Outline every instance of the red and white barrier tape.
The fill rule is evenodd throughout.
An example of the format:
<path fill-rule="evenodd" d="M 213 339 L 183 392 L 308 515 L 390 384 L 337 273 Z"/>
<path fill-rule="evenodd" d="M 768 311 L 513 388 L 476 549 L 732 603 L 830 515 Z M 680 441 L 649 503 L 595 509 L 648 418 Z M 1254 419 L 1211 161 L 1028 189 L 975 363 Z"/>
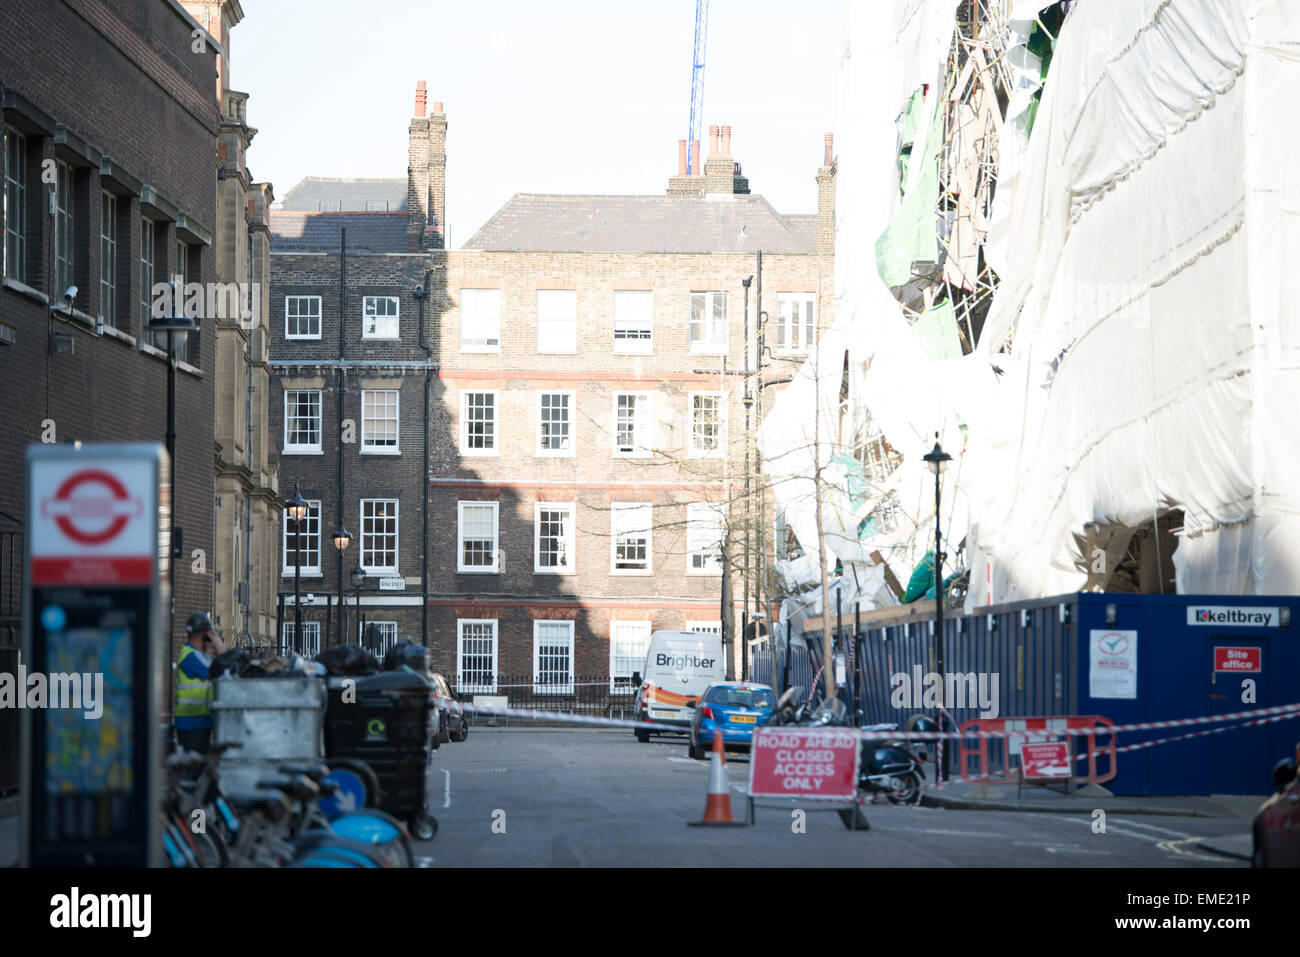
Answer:
<path fill-rule="evenodd" d="M 623 719 L 598 717 L 565 712 L 546 711 L 537 709 L 505 708 L 467 703 L 460 703 L 461 710 L 491 716 L 515 717 L 609 727 L 624 727 L 638 730 L 684 732 L 684 727 Z"/>

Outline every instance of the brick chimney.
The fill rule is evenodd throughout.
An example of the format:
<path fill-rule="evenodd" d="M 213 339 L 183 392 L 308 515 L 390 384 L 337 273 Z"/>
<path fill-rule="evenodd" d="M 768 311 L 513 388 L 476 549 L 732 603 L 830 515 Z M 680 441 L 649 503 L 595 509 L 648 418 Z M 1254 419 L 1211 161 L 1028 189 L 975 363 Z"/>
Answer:
<path fill-rule="evenodd" d="M 833 256 L 835 247 L 835 182 L 837 167 L 833 152 L 833 133 L 826 133 L 824 137 L 824 165 L 818 169 L 816 177 L 818 193 L 817 251 L 819 255 Z"/>
<path fill-rule="evenodd" d="M 734 194 L 735 165 L 730 154 L 730 126 L 721 127 L 714 125 L 709 127 L 710 141 L 710 154 L 704 165 L 705 186 L 703 191 L 707 194 Z"/>
<path fill-rule="evenodd" d="M 447 122 L 441 102 L 434 102 L 432 115 L 427 115 L 427 90 L 425 81 L 419 81 L 415 90 L 414 113 L 408 129 L 408 212 L 407 245 L 410 252 L 445 248 L 445 149 Z"/>
<path fill-rule="evenodd" d="M 701 195 L 704 190 L 704 177 L 699 165 L 699 141 L 693 141 L 689 144 L 685 139 L 678 141 L 678 166 L 677 175 L 670 177 L 666 195 L 695 196 Z M 691 157 L 693 174 L 687 175 L 687 155 L 688 147 L 691 151 Z"/>

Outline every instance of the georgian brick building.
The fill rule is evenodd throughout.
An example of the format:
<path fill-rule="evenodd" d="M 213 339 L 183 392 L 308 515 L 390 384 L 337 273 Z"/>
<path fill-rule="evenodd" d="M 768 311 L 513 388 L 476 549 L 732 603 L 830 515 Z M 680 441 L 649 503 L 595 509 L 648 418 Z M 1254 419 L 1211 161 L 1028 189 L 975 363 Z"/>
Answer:
<path fill-rule="evenodd" d="M 304 180 L 272 215 L 272 357 L 286 398 L 272 406 L 283 439 L 282 488 L 287 496 L 300 475 L 305 498 L 322 501 L 321 531 L 309 533 L 325 564 L 319 587 L 337 592 L 337 560 L 329 545 L 341 448 L 346 528 L 357 535 L 368 501 L 393 504 L 384 525 L 361 530 L 362 551 L 384 546 L 389 564 L 368 568 L 370 584 L 361 601 L 368 620 L 392 621 L 389 635 L 426 635 L 437 667 L 465 689 L 492 690 L 514 678 L 561 691 L 587 675 L 626 685 L 654 628 L 719 628 L 722 574 L 717 542 L 744 476 L 744 349 L 755 367 L 759 310 L 767 314 L 765 376 L 778 379 L 796 369 L 830 319 L 832 304 L 833 167 L 828 140 L 825 165 L 817 171 L 818 213 L 784 216 L 754 193 L 730 154 L 730 128 L 714 128 L 703 173 L 685 176 L 685 145 L 665 196 L 514 196 L 458 251 L 442 248 L 446 118 L 438 105 L 426 120 L 421 83 L 411 124 L 408 180 Z M 373 422 L 370 434 L 398 434 L 397 451 L 382 457 L 339 439 L 339 421 Z M 396 577 L 414 603 L 374 589 L 380 577 Z M 379 308 L 384 314 L 393 338 L 376 340 L 367 324 Z M 346 282 L 341 284 L 340 227 L 347 226 Z M 427 293 L 421 325 L 411 291 L 418 283 Z"/>

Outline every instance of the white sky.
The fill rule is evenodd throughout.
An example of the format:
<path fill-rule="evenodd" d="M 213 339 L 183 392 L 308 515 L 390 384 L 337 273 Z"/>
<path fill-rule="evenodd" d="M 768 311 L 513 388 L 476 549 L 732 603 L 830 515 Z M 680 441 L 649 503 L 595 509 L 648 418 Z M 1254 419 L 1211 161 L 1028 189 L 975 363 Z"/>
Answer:
<path fill-rule="evenodd" d="M 249 123 L 259 130 L 247 158 L 254 179 L 271 182 L 281 198 L 304 176 L 406 177 L 408 124 L 417 80 L 427 80 L 429 106 L 440 100 L 447 115 L 447 235 L 449 248 L 458 248 L 514 193 L 662 194 L 677 168 L 677 141 L 688 136 L 695 0 L 311 0 L 242 0 L 246 18 L 231 32 L 231 85 L 249 94 Z M 708 152 L 708 125 L 732 125 L 732 154 L 757 192 L 785 214 L 816 211 L 815 173 L 823 157 L 823 133 L 836 131 L 841 0 L 711 0 L 709 12 L 700 162 Z"/>

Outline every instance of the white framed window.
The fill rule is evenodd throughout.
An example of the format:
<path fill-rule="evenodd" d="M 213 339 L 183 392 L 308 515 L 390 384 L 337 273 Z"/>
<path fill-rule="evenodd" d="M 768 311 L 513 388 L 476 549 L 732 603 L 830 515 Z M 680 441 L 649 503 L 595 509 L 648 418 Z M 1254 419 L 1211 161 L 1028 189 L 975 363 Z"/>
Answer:
<path fill-rule="evenodd" d="M 500 289 L 462 288 L 460 306 L 461 328 L 460 350 L 464 352 L 500 352 Z"/>
<path fill-rule="evenodd" d="M 284 309 L 285 317 L 285 339 L 321 339 L 321 320 L 322 300 L 320 296 L 286 296 Z"/>
<path fill-rule="evenodd" d="M 399 454 L 399 420 L 400 394 L 398 390 L 362 390 L 362 403 L 361 454 Z"/>
<path fill-rule="evenodd" d="M 497 416 L 499 391 L 486 391 L 462 392 L 460 404 L 461 427 L 460 434 L 462 455 L 498 455 L 497 436 Z"/>
<path fill-rule="evenodd" d="M 295 573 L 294 561 L 295 550 L 300 549 L 300 575 L 321 575 L 320 556 L 320 518 L 321 504 L 319 500 L 308 500 L 309 508 L 299 530 L 286 509 L 282 516 L 282 576 L 293 577 Z M 300 530 L 301 540 L 297 537 Z"/>
<path fill-rule="evenodd" d="M 613 455 L 617 457 L 646 457 L 651 455 L 653 443 L 652 392 L 615 392 L 613 400 Z"/>
<path fill-rule="evenodd" d="M 648 503 L 628 503 L 616 502 L 611 504 L 611 573 L 616 574 L 650 574 L 652 570 L 652 505 Z"/>
<path fill-rule="evenodd" d="M 56 205 L 54 225 L 55 285 L 60 294 L 74 283 L 76 240 L 75 234 L 76 218 L 74 195 L 74 168 L 62 161 L 56 161 L 56 176 L 55 189 Z"/>
<path fill-rule="evenodd" d="M 535 620 L 533 658 L 534 694 L 573 694 L 573 664 L 574 623 L 570 621 Z"/>
<path fill-rule="evenodd" d="M 140 224 L 140 328 L 142 340 L 146 336 L 153 309 L 153 288 L 156 272 L 156 233 L 155 224 L 147 218 L 141 217 Z"/>
<path fill-rule="evenodd" d="M 653 295 L 651 291 L 636 291 L 616 290 L 613 295 L 613 352 L 621 354 L 650 354 L 652 350 L 652 325 Z"/>
<path fill-rule="evenodd" d="M 456 691 L 466 693 L 495 694 L 497 687 L 497 671 L 498 621 L 494 619 L 458 619 L 457 626 L 458 635 Z"/>
<path fill-rule="evenodd" d="M 688 394 L 688 453 L 693 456 L 719 457 L 723 454 L 725 439 L 725 427 L 724 392 L 694 392 Z"/>
<path fill-rule="evenodd" d="M 815 293 L 779 293 L 777 297 L 778 309 L 775 347 L 777 352 L 807 354 L 815 344 Z"/>
<path fill-rule="evenodd" d="M 553 290 L 539 289 L 537 293 L 537 353 L 576 353 L 577 305 L 577 292 L 573 290 Z"/>
<path fill-rule="evenodd" d="M 341 200 L 323 200 L 318 202 L 318 211 L 325 212 L 341 212 Z"/>
<path fill-rule="evenodd" d="M 388 650 L 397 640 L 397 625 L 395 621 L 380 621 L 367 619 L 363 622 L 358 621 L 358 644 L 382 660 Z"/>
<path fill-rule="evenodd" d="M 399 323 L 400 301 L 398 297 L 384 296 L 364 296 L 363 301 L 363 338 L 394 339 L 399 338 Z"/>
<path fill-rule="evenodd" d="M 722 625 L 720 620 L 703 620 L 701 621 L 685 621 L 684 626 L 685 630 L 693 632 L 700 632 L 718 635 L 720 636 Z"/>
<path fill-rule="evenodd" d="M 118 201 L 115 195 L 106 191 L 101 191 L 100 281 L 100 316 L 106 326 L 117 328 L 117 261 Z"/>
<path fill-rule="evenodd" d="M 367 573 L 396 575 L 398 568 L 398 521 L 399 501 L 394 499 L 362 499 L 360 520 L 361 534 L 361 545 L 360 564 Z"/>
<path fill-rule="evenodd" d="M 320 653 L 320 621 L 303 621 L 303 639 L 301 644 L 295 644 L 295 621 L 291 620 L 282 623 L 282 647 L 288 650 L 295 651 L 307 658 L 313 658 Z"/>
<path fill-rule="evenodd" d="M 550 392 L 537 392 L 538 431 L 537 456 L 570 456 L 574 454 L 574 413 L 575 395 L 574 391 Z"/>
<path fill-rule="evenodd" d="M 27 155 L 27 137 L 11 127 L 4 126 L 3 216 L 3 276 L 20 281 L 26 281 L 26 257 L 27 217 L 26 213 L 27 191 L 26 161 Z"/>
<path fill-rule="evenodd" d="M 720 291 L 692 292 L 690 298 L 689 342 L 691 353 L 724 353 L 727 348 L 727 293 Z"/>
<path fill-rule="evenodd" d="M 572 574 L 576 569 L 574 521 L 575 509 L 574 503 L 537 502 L 534 506 L 534 572 L 538 574 Z"/>
<path fill-rule="evenodd" d="M 284 443 L 283 450 L 286 454 L 301 453 L 322 453 L 322 390 L 285 390 L 284 395 Z"/>
<path fill-rule="evenodd" d="M 385 200 L 366 200 L 366 211 L 389 211 L 389 201 Z"/>
<path fill-rule="evenodd" d="M 650 642 L 652 630 L 650 621 L 621 621 L 613 620 L 610 625 L 610 692 L 620 694 L 631 694 L 637 690 L 632 682 L 632 673 L 641 671 Z"/>
<path fill-rule="evenodd" d="M 457 573 L 497 573 L 499 569 L 499 504 L 495 502 L 469 502 L 463 501 L 458 503 Z"/>
<path fill-rule="evenodd" d="M 687 574 L 721 575 L 723 569 L 721 551 L 725 518 L 723 508 L 719 505 L 707 503 L 692 503 L 687 506 Z"/>

